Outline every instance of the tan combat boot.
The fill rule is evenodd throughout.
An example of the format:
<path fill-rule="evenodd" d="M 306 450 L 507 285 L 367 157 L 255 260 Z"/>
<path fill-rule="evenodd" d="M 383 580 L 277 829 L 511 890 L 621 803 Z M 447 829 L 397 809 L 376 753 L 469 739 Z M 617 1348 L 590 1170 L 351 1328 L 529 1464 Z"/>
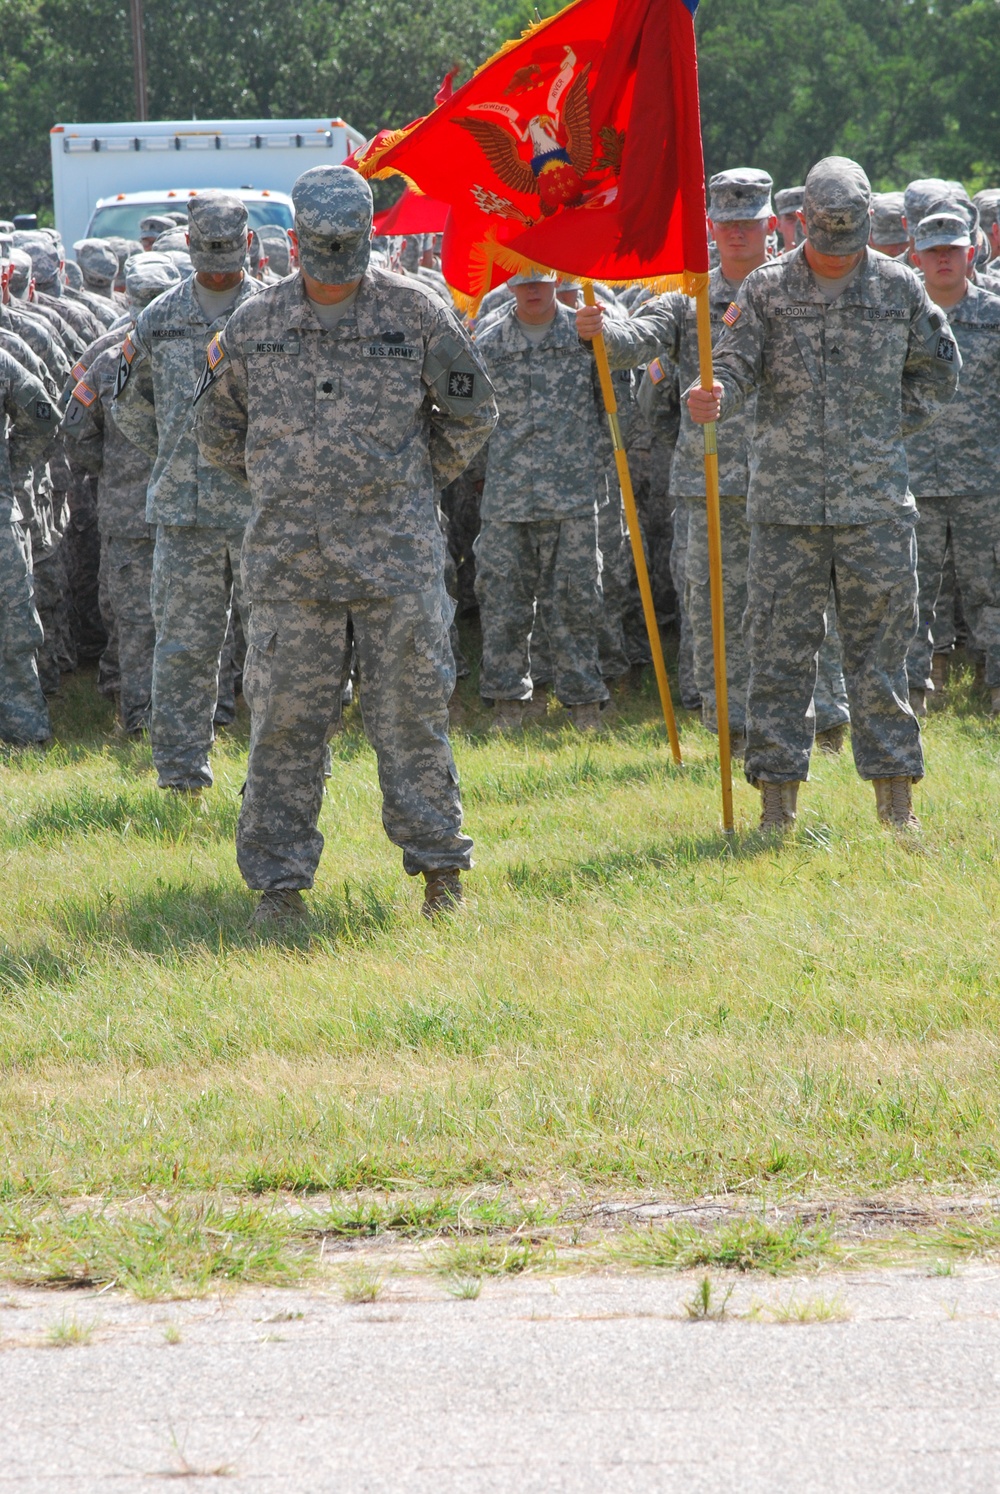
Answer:
<path fill-rule="evenodd" d="M 838 755 L 842 752 L 846 738 L 846 723 L 839 723 L 815 734 L 815 746 L 816 750 L 827 755 Z"/>
<path fill-rule="evenodd" d="M 912 807 L 912 789 L 913 781 L 910 776 L 895 776 L 888 778 L 878 778 L 873 780 L 878 817 L 881 822 L 901 832 L 919 834 L 921 827 Z"/>
<path fill-rule="evenodd" d="M 500 735 L 515 735 L 523 731 L 523 703 L 519 700 L 497 700 L 494 710 L 494 717 L 491 727 L 491 732 Z"/>
<path fill-rule="evenodd" d="M 443 914 L 456 911 L 463 903 L 460 872 L 457 868 L 423 872 L 425 883 L 425 894 L 422 909 L 423 916 L 429 919 L 434 919 Z"/>
<path fill-rule="evenodd" d="M 588 733 L 600 733 L 606 730 L 606 724 L 603 720 L 600 702 L 591 702 L 569 706 L 568 711 L 571 724 L 578 731 Z"/>
<path fill-rule="evenodd" d="M 795 826 L 796 819 L 797 797 L 799 781 L 781 783 L 760 782 L 758 786 L 762 796 L 762 812 L 759 829 L 764 832 L 774 834 L 783 834 Z"/>
<path fill-rule="evenodd" d="M 272 929 L 289 928 L 305 924 L 308 919 L 307 909 L 300 891 L 292 889 L 282 889 L 263 892 L 248 926 L 252 929 Z"/>

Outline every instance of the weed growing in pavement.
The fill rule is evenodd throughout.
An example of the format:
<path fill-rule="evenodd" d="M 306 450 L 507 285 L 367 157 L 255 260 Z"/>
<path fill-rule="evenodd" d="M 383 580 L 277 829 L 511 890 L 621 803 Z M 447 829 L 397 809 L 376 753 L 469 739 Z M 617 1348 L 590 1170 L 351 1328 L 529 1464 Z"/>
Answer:
<path fill-rule="evenodd" d="M 343 1300 L 350 1305 L 357 1305 L 375 1302 L 380 1295 L 384 1284 L 381 1275 L 364 1268 L 356 1268 L 344 1274 L 341 1285 Z"/>
<path fill-rule="evenodd" d="M 699 1266 L 712 1266 L 742 1271 L 763 1271 L 775 1274 L 813 1262 L 832 1259 L 837 1254 L 829 1227 L 805 1227 L 797 1223 L 776 1227 L 752 1219 L 734 1222 L 715 1233 L 702 1232 L 690 1225 L 676 1225 L 666 1228 L 629 1231 L 607 1246 L 608 1257 L 617 1263 L 646 1268 L 688 1269 Z"/>
<path fill-rule="evenodd" d="M 45 1343 L 48 1347 L 61 1348 L 84 1346 L 91 1343 L 97 1326 L 94 1322 L 84 1323 L 71 1316 L 63 1316 L 46 1331 Z"/>
<path fill-rule="evenodd" d="M 477 1300 L 481 1293 L 482 1283 L 482 1276 L 454 1274 L 446 1281 L 445 1287 L 449 1295 L 457 1300 Z"/>
<path fill-rule="evenodd" d="M 695 1321 L 721 1321 L 725 1318 L 728 1304 L 734 1288 L 730 1287 L 720 1301 L 717 1297 L 710 1277 L 705 1276 L 699 1283 L 691 1299 L 685 1303 L 685 1309 L 688 1319 Z"/>

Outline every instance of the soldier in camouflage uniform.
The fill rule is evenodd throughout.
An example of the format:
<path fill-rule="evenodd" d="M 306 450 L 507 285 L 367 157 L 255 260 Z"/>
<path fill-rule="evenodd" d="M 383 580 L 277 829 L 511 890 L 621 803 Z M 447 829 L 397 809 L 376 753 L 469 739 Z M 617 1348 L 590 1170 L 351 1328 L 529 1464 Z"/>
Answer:
<path fill-rule="evenodd" d="M 891 258 L 902 259 L 908 250 L 908 238 L 904 220 L 905 203 L 904 194 L 900 192 L 873 193 L 872 202 L 872 230 L 870 248 Z"/>
<path fill-rule="evenodd" d="M 804 238 L 804 233 L 799 215 L 804 197 L 804 186 L 783 189 L 775 194 L 774 209 L 777 220 L 777 230 L 781 237 L 784 251 L 787 252 L 801 244 Z"/>
<path fill-rule="evenodd" d="M 916 229 L 914 257 L 932 301 L 945 312 L 962 357 L 962 380 L 955 399 L 932 426 L 911 436 L 906 444 L 910 485 L 918 504 L 919 629 L 908 656 L 911 704 L 922 714 L 935 639 L 935 608 L 947 551 L 951 549 L 972 647 L 985 656 L 985 682 L 991 692 L 992 715 L 1000 715 L 1000 488 L 997 392 L 1000 387 L 1000 298 L 966 280 L 974 253 L 966 217 L 955 210 L 931 214 Z"/>
<path fill-rule="evenodd" d="M 0 455 L 0 500 L 4 516 L 0 528 L 0 742 L 17 746 L 44 744 L 52 738 L 48 710 L 39 680 L 35 652 L 42 642 L 42 629 L 33 601 L 30 543 L 25 529 L 32 507 L 32 464 L 42 464 L 58 425 L 53 405 L 44 386 L 0 349 L 0 419 L 4 428 Z"/>
<path fill-rule="evenodd" d="M 102 564 L 106 576 L 110 610 L 116 623 L 119 678 L 118 688 L 120 728 L 126 736 L 139 736 L 149 725 L 155 633 L 151 604 L 155 526 L 146 522 L 146 500 L 152 465 L 150 457 L 122 435 L 111 415 L 122 338 L 131 327 L 120 328 L 119 340 L 98 353 L 82 374 L 69 401 L 62 428 L 81 464 L 97 478 L 98 522 L 103 545 Z M 126 291 L 133 320 L 158 296 L 169 290 L 180 278 L 172 264 L 162 256 L 142 254 L 129 260 L 126 271 Z"/>
<path fill-rule="evenodd" d="M 213 781 L 209 758 L 220 686 L 220 661 L 234 603 L 241 608 L 240 552 L 251 500 L 244 482 L 200 459 L 194 433 L 193 396 L 203 369 L 207 349 L 234 311 L 262 290 L 242 269 L 247 249 L 247 210 L 238 197 L 207 191 L 189 201 L 189 247 L 196 274 L 158 298 L 141 313 L 123 345 L 113 415 L 124 435 L 154 460 L 145 518 L 157 526 L 153 568 L 152 606 L 156 629 L 150 726 L 151 746 L 161 788 L 197 795 Z"/>
<path fill-rule="evenodd" d="M 262 925 L 300 920 L 305 914 L 300 890 L 311 887 L 323 845 L 318 825 L 325 746 L 340 717 L 340 692 L 353 640 L 359 664 L 362 718 L 377 755 L 385 832 L 403 851 L 404 871 L 425 876 L 424 911 L 429 917 L 461 901 L 460 873 L 471 865 L 472 842 L 463 832 L 457 774 L 447 735 L 448 705 L 456 677 L 447 631 L 454 610 L 444 585 L 444 543 L 437 520 L 436 497 L 467 465 L 493 429 L 495 405 L 486 371 L 457 319 L 423 283 L 370 266 L 372 199 L 367 182 L 349 167 L 319 166 L 301 175 L 293 189 L 300 270 L 243 306 L 211 344 L 196 408 L 198 441 L 204 459 L 249 486 L 252 506 L 243 553 L 244 586 L 251 605 L 244 687 L 252 718 L 250 758 L 237 836 L 237 860 L 248 886 L 263 893 L 253 920 Z"/>
<path fill-rule="evenodd" d="M 745 709 L 749 664 L 740 629 L 746 605 L 746 576 L 751 529 L 745 512 L 748 478 L 748 442 L 753 420 L 753 398 L 719 433 L 719 475 L 726 646 L 731 744 L 734 755 L 742 755 L 745 745 Z M 670 492 L 687 501 L 686 608 L 691 628 L 695 684 L 700 697 L 703 724 L 713 732 L 717 730 L 703 435 L 684 409 L 670 473 Z M 709 294 L 714 337 L 725 329 L 723 320 L 746 275 L 766 261 L 766 239 L 776 222 L 771 203 L 771 176 L 746 167 L 716 173 L 710 181 L 709 220 L 720 254 L 720 266 L 710 272 Z M 655 381 L 665 376 L 664 355 L 677 365 L 684 389 L 698 378 L 699 363 L 696 301 L 680 292 L 665 296 L 659 303 L 672 331 L 660 357 L 648 366 L 646 378 Z"/>
<path fill-rule="evenodd" d="M 807 239 L 802 247 L 751 274 L 740 289 L 715 354 L 716 381 L 712 392 L 692 388 L 685 397 L 698 424 L 729 416 L 757 393 L 748 509 L 752 526 L 745 630 L 751 662 L 745 775 L 763 792 L 762 829 L 780 831 L 794 823 L 798 786 L 807 777 L 814 727 L 812 696 L 831 580 L 835 590 L 852 720 L 852 744 L 858 773 L 874 781 L 879 818 L 903 830 L 918 828 L 912 809 L 912 784 L 924 774 L 919 725 L 907 701 L 906 655 L 916 624 L 916 510 L 908 484 L 903 438 L 925 425 L 954 394 L 962 360 L 943 314 L 933 306 L 913 271 L 868 249 L 871 189 L 862 169 L 844 157 L 831 157 L 811 168 L 803 202 Z"/>
<path fill-rule="evenodd" d="M 601 327 L 600 306 L 573 313 L 555 298 L 556 275 L 533 272 L 511 278 L 514 299 L 477 334 L 477 344 L 496 387 L 499 421 L 491 441 L 482 500 L 482 526 L 476 545 L 476 589 L 484 635 L 480 694 L 496 703 L 495 729 L 517 732 L 533 689 L 530 642 L 537 609 L 551 661 L 554 691 L 579 730 L 599 730 L 602 703 L 609 698 L 598 664 L 598 631 L 601 621 L 601 560 L 597 536 L 598 505 L 607 501 L 608 436 L 595 360 L 578 330 L 582 317 Z M 630 367 L 653 351 L 643 339 L 641 321 L 615 317 L 604 324 L 611 366 Z"/>

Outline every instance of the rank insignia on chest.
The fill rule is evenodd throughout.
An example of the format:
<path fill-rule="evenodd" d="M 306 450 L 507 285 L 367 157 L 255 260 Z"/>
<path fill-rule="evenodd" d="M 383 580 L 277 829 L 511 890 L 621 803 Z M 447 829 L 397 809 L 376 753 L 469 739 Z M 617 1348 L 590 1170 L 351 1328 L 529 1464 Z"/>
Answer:
<path fill-rule="evenodd" d="M 471 400 L 474 396 L 475 390 L 475 377 L 472 373 L 453 371 L 448 374 L 447 387 L 448 398 L 467 399 Z"/>
<path fill-rule="evenodd" d="M 728 307 L 722 318 L 723 323 L 728 327 L 734 327 L 742 315 L 742 309 L 734 300 Z"/>
<path fill-rule="evenodd" d="M 83 405 L 89 407 L 94 401 L 96 397 L 96 391 L 92 389 L 89 385 L 82 381 L 78 382 L 73 392 L 73 398 Z"/>
<path fill-rule="evenodd" d="M 647 374 L 652 384 L 657 385 L 665 379 L 667 375 L 667 371 L 661 359 L 657 357 L 650 362 L 647 368 Z"/>
<path fill-rule="evenodd" d="M 208 367 L 214 372 L 225 356 L 225 352 L 221 345 L 220 339 L 220 335 L 216 334 L 208 345 L 207 354 Z"/>

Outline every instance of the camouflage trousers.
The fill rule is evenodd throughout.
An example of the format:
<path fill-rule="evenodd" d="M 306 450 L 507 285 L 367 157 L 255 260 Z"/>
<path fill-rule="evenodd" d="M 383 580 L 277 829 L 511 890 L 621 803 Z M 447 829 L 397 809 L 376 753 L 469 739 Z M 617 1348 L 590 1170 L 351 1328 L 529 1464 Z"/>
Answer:
<path fill-rule="evenodd" d="M 722 566 L 729 715 L 731 729 L 741 733 L 745 726 L 749 662 L 741 631 L 747 596 L 747 567 L 751 530 L 746 515 L 746 497 L 723 496 L 720 500 Z M 705 500 L 689 500 L 685 598 L 692 643 L 694 681 L 701 700 L 702 723 L 713 733 L 717 728 L 712 613 L 708 545 L 707 506 Z"/>
<path fill-rule="evenodd" d="M 591 516 L 522 522 L 484 521 L 476 546 L 477 588 L 484 646 L 479 690 L 486 700 L 528 700 L 532 694 L 531 640 L 537 614 L 548 650 L 555 696 L 566 706 L 606 700 L 609 696 L 600 674 L 597 637 L 601 616 L 601 558 L 597 541 L 597 518 Z M 540 672 L 539 684 L 547 678 Z"/>
<path fill-rule="evenodd" d="M 854 761 L 861 778 L 924 775 L 919 726 L 907 700 L 906 657 L 916 623 L 916 545 L 912 523 L 895 518 L 868 525 L 808 526 L 754 523 L 751 528 L 745 634 L 750 660 L 745 771 L 750 782 L 806 780 L 815 727 L 814 696 L 818 654 L 825 636 L 825 612 L 832 582 L 835 594 L 851 720 Z"/>
<path fill-rule="evenodd" d="M 448 633 L 453 607 L 442 585 L 426 593 L 346 604 L 317 601 L 253 601 L 243 687 L 251 712 L 251 739 L 247 778 L 237 832 L 237 863 L 249 887 L 260 890 L 311 888 L 325 840 L 317 828 L 322 799 L 325 749 L 340 720 L 342 686 L 350 666 L 351 632 L 359 666 L 361 711 L 366 733 L 375 751 L 383 802 L 382 821 L 388 838 L 403 850 L 403 868 L 410 876 L 426 870 L 470 867 L 472 841 L 464 835 L 457 773 L 447 734 L 449 700 L 456 680 Z"/>
<path fill-rule="evenodd" d="M 631 663 L 624 627 L 624 613 L 628 598 L 629 581 L 634 569 L 622 498 L 615 473 L 610 489 L 610 499 L 598 508 L 598 543 L 601 559 L 601 576 L 602 605 L 598 630 L 599 669 L 603 680 L 615 680 L 628 673 Z"/>
<path fill-rule="evenodd" d="M 213 779 L 208 757 L 214 738 L 214 719 L 219 692 L 220 663 L 234 601 L 243 613 L 239 567 L 242 529 L 230 531 L 211 527 L 158 525 L 153 560 L 151 595 L 156 637 L 153 662 L 150 732 L 152 750 L 160 787 L 196 788 L 210 785 Z"/>
<path fill-rule="evenodd" d="M 689 525 L 692 500 L 677 499 L 672 518 L 673 529 L 670 551 L 670 569 L 676 596 L 678 600 L 679 626 L 678 683 L 682 704 L 687 709 L 697 709 L 701 702 L 694 672 L 692 632 L 686 604 L 686 583 Z"/>
<path fill-rule="evenodd" d="M 48 709 L 40 684 L 35 653 L 42 643 L 42 628 L 33 600 L 30 542 L 21 523 L 9 520 L 0 527 L 0 741 L 20 745 L 49 740 L 51 733 Z"/>
<path fill-rule="evenodd" d="M 33 555 L 33 571 L 35 604 L 43 629 L 43 642 L 38 654 L 38 670 L 45 695 L 54 695 L 60 686 L 62 673 L 75 669 L 77 664 L 77 652 L 70 625 L 70 596 L 63 541 L 61 537 L 42 553 Z"/>
<path fill-rule="evenodd" d="M 837 620 L 835 595 L 831 586 L 826 612 L 826 635 L 817 655 L 817 674 L 814 695 L 815 729 L 818 733 L 850 722 L 850 713 L 843 669 L 841 643 Z"/>
<path fill-rule="evenodd" d="M 148 727 L 150 718 L 155 630 L 151 608 L 154 544 L 153 539 L 119 538 L 112 536 L 105 539 L 104 565 L 107 581 L 108 600 L 115 622 L 119 676 L 120 712 L 122 726 L 128 734 Z"/>
<path fill-rule="evenodd" d="M 947 498 L 920 498 L 917 531 L 919 594 L 919 625 L 906 662 L 911 686 L 923 689 L 930 673 L 932 655 L 937 645 L 936 609 L 944 574 L 949 546 L 953 557 L 955 576 L 969 633 L 969 646 L 976 652 L 985 655 L 985 684 L 991 688 L 1000 687 L 1000 500 L 996 497 L 964 496 Z"/>

